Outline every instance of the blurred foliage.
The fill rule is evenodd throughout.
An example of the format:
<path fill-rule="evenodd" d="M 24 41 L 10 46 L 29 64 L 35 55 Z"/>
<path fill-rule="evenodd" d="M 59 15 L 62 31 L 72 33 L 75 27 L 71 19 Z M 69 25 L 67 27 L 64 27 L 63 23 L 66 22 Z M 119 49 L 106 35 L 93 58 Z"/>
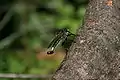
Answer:
<path fill-rule="evenodd" d="M 82 22 L 85 12 L 85 8 L 88 2 L 88 0 L 10 0 L 1 0 L 0 3 L 1 12 L 0 13 L 0 21 L 1 19 L 0 26 L 0 72 L 3 73 L 17 73 L 36 74 L 43 74 L 45 75 L 54 73 L 54 72 L 57 68 L 64 57 L 65 52 L 61 49 L 56 51 L 56 54 L 50 55 L 46 55 L 46 49 L 48 45 L 51 40 L 55 35 L 56 31 L 63 28 L 68 28 L 71 32 L 75 34 L 76 33 L 76 29 L 81 26 Z M 20 80 L 18 79 L 9 79 L 12 80 Z M 0 79 L 1 80 L 9 80 L 7 79 Z M 12 13 L 10 11 L 11 9 Z M 37 79 L 32 79 L 35 80 Z"/>

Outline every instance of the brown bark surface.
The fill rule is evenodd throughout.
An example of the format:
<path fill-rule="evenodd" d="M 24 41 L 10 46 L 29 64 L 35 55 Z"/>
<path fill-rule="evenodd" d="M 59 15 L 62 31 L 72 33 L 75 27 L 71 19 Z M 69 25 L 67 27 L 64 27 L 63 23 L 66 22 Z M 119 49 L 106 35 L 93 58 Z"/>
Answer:
<path fill-rule="evenodd" d="M 120 5 L 120 0 L 89 0 L 89 3 L 86 11 L 84 24 L 83 27 L 84 28 L 79 29 L 77 33 L 79 36 L 76 37 L 75 42 L 76 43 L 73 43 L 60 66 L 60 67 L 56 72 L 52 79 L 55 80 L 94 80 L 92 79 L 99 80 L 116 80 L 120 79 Z"/>

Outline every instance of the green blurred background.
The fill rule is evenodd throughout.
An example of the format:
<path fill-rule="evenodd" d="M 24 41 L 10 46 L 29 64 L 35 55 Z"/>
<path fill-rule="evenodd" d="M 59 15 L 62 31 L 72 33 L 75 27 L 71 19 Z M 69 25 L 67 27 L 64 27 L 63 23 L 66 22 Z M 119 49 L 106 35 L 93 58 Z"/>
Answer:
<path fill-rule="evenodd" d="M 46 75 L 53 74 L 58 67 L 60 63 L 63 59 L 65 55 L 65 50 L 61 47 L 57 48 L 55 54 L 49 55 L 46 54 L 47 47 L 51 40 L 55 35 L 55 33 L 59 30 L 57 29 L 68 28 L 72 33 L 76 34 L 76 29 L 78 29 L 82 23 L 85 11 L 85 8 L 88 2 L 88 0 L 1 0 L 0 3 L 0 53 L 0 73 L 14 73 L 29 74 L 33 74 Z M 10 79 L 0 78 L 0 80 L 48 80 L 46 79 Z"/>

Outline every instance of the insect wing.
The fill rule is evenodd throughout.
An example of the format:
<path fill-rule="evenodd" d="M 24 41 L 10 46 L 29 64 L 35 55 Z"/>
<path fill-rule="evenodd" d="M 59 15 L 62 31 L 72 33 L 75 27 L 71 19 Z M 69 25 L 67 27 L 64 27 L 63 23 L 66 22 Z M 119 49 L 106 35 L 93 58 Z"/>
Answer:
<path fill-rule="evenodd" d="M 63 35 L 64 37 L 64 33 L 61 31 L 60 31 L 51 42 L 48 47 L 49 50 L 54 50 L 56 48 L 60 41 L 62 37 Z"/>

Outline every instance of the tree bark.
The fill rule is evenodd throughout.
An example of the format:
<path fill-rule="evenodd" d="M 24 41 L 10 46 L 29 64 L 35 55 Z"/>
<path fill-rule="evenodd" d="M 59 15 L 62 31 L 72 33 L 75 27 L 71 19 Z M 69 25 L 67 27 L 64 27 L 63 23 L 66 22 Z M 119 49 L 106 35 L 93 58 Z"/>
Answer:
<path fill-rule="evenodd" d="M 60 67 L 56 72 L 52 78 L 52 80 L 93 80 L 91 79 L 100 80 L 116 80 L 120 79 L 120 37 L 120 0 L 89 0 L 89 2 L 88 6 L 86 10 L 85 18 L 83 28 L 79 28 L 77 35 L 78 35 L 75 40 L 75 43 L 73 43 L 69 50 L 60 66 Z"/>

